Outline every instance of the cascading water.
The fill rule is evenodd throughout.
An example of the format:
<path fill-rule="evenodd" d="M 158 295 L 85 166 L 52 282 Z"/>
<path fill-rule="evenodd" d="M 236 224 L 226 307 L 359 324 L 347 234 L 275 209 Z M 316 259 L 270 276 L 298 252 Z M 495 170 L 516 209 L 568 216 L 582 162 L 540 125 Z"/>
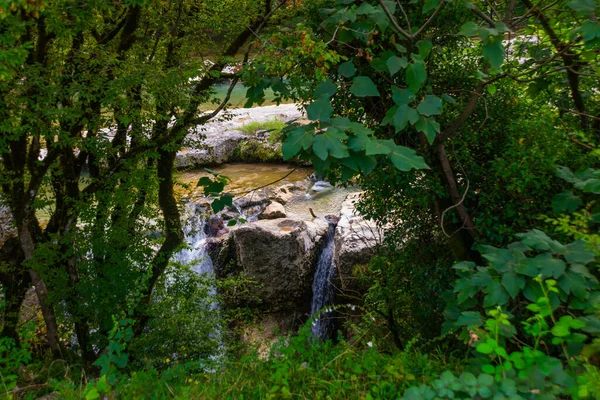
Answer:
<path fill-rule="evenodd" d="M 311 316 L 314 317 L 326 307 L 332 304 L 335 296 L 333 281 L 335 270 L 334 256 L 335 246 L 334 240 L 335 228 L 335 224 L 330 223 L 329 229 L 325 239 L 326 241 L 318 260 L 312 287 L 313 295 L 311 309 Z M 330 314 L 322 312 L 313 322 L 312 333 L 314 337 L 320 340 L 324 340 L 330 337 L 333 326 L 333 320 Z"/>
<path fill-rule="evenodd" d="M 203 210 L 199 210 L 197 205 L 193 203 L 189 203 L 186 207 L 186 222 L 183 229 L 187 247 L 173 255 L 173 260 L 185 265 L 190 265 L 191 270 L 198 274 L 210 274 L 214 273 L 214 267 L 211 259 L 207 252 L 206 243 L 208 236 L 205 230 L 205 226 L 206 222 Z"/>

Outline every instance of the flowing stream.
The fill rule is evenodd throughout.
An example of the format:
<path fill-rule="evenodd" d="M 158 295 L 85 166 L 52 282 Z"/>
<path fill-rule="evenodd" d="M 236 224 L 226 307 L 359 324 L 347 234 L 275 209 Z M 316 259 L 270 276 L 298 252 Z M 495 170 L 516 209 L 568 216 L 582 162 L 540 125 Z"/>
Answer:
<path fill-rule="evenodd" d="M 334 238 L 335 230 L 335 224 L 330 223 L 329 229 L 326 237 L 326 241 L 319 257 L 312 286 L 313 294 L 311 309 L 311 316 L 316 317 L 313 323 L 312 331 L 313 337 L 324 340 L 330 337 L 333 329 L 333 321 L 332 314 L 322 309 L 333 303 L 335 293 L 333 282 L 335 270 L 334 256 L 335 248 Z"/>

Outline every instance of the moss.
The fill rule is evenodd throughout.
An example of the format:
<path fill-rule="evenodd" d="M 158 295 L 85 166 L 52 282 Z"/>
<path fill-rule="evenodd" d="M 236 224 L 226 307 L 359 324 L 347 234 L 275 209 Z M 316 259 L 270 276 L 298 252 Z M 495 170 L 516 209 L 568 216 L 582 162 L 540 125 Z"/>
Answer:
<path fill-rule="evenodd" d="M 246 162 L 280 162 L 284 160 L 281 152 L 281 144 L 270 145 L 269 143 L 262 142 L 258 140 L 248 140 L 240 143 L 232 153 L 231 161 Z"/>

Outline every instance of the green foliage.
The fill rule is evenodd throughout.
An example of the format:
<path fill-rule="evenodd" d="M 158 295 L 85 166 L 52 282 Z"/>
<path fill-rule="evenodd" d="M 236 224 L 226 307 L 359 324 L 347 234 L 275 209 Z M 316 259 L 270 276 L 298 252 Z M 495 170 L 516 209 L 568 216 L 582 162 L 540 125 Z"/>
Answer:
<path fill-rule="evenodd" d="M 255 134 L 259 131 L 267 131 L 269 134 L 269 143 L 274 144 L 280 141 L 281 137 L 281 131 L 286 125 L 285 121 L 276 117 L 275 119 L 264 121 L 255 121 L 245 124 L 237 129 L 247 134 L 245 135 L 251 136 Z"/>

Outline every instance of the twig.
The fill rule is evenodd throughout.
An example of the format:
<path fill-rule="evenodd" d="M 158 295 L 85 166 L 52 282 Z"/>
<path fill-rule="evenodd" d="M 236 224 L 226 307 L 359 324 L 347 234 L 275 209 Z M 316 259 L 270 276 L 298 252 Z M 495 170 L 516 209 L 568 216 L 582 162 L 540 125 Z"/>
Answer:
<path fill-rule="evenodd" d="M 269 186 L 281 181 L 289 176 L 293 173 L 299 168 L 297 167 L 293 169 L 284 176 L 274 181 L 264 185 L 252 189 L 245 192 L 233 194 L 235 196 L 241 196 L 254 192 L 258 190 Z"/>

